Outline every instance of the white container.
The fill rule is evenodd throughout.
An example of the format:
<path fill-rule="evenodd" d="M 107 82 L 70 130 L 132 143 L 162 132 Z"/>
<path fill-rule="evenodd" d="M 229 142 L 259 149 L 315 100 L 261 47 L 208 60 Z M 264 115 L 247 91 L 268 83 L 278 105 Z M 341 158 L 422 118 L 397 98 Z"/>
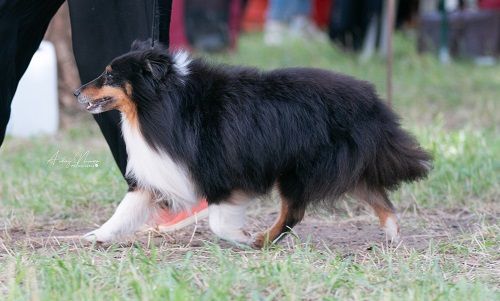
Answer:
<path fill-rule="evenodd" d="M 20 81 L 11 106 L 11 116 L 7 128 L 7 134 L 18 137 L 27 137 L 39 134 L 53 134 L 57 132 L 59 121 L 59 113 L 57 85 L 57 63 L 55 49 L 51 42 L 42 41 L 39 48 L 34 55 L 25 73 Z"/>

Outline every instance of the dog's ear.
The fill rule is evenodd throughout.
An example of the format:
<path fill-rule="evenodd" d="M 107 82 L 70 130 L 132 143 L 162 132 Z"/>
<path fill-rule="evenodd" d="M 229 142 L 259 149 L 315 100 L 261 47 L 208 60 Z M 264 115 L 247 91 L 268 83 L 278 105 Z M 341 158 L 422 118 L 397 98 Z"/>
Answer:
<path fill-rule="evenodd" d="M 146 72 L 151 74 L 155 79 L 159 80 L 163 78 L 168 73 L 170 64 L 170 60 L 168 52 L 164 51 L 160 52 L 155 50 L 150 50 L 145 52 L 144 63 L 144 67 Z"/>
<path fill-rule="evenodd" d="M 151 39 L 146 39 L 148 40 L 135 40 L 131 45 L 131 51 L 135 51 L 146 50 L 151 49 Z"/>
<path fill-rule="evenodd" d="M 168 69 L 168 67 L 160 62 L 151 60 L 146 58 L 145 63 L 146 71 L 151 74 L 154 78 L 158 80 L 163 78 L 167 73 Z"/>

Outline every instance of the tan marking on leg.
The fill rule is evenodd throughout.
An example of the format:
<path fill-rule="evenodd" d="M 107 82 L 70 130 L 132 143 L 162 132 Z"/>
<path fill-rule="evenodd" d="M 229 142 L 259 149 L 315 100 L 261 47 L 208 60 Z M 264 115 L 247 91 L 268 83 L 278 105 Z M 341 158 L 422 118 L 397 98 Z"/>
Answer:
<path fill-rule="evenodd" d="M 283 233 L 288 232 L 291 228 L 297 224 L 303 219 L 305 212 L 305 207 L 291 207 L 287 199 L 282 196 L 281 199 L 281 208 L 278 216 L 276 220 L 272 226 L 265 231 L 257 234 L 252 245 L 255 248 L 261 248 L 266 245 L 274 242 L 278 239 L 281 239 Z"/>
<path fill-rule="evenodd" d="M 398 219 L 395 213 L 394 207 L 390 201 L 387 197 L 384 192 L 373 191 L 368 189 L 365 184 L 359 184 L 356 188 L 352 193 L 354 197 L 359 199 L 370 205 L 373 209 L 376 215 L 378 216 L 381 228 L 384 230 L 389 241 L 393 242 L 397 242 L 399 238 L 399 230 Z"/>
<path fill-rule="evenodd" d="M 400 229 L 399 228 L 398 219 L 395 213 L 385 207 L 375 204 L 371 205 L 379 219 L 380 225 L 384 231 L 389 241 L 393 242 L 397 242 L 399 239 L 399 233 Z"/>
<path fill-rule="evenodd" d="M 258 233 L 255 238 L 253 245 L 256 248 L 262 248 L 263 246 L 273 242 L 280 234 L 281 236 L 282 231 L 285 226 L 286 219 L 289 212 L 289 207 L 286 201 L 285 202 L 282 198 L 281 203 L 281 208 L 278 216 L 272 226 L 263 232 Z"/>

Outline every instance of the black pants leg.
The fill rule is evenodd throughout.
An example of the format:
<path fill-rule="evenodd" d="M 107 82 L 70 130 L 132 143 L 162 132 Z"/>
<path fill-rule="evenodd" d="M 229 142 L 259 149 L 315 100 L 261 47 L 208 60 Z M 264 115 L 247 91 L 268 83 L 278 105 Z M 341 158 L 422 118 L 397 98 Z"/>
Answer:
<path fill-rule="evenodd" d="M 64 0 L 24 0 L 20 1 L 16 0 L 5 0 L 0 2 L 0 40 L 2 44 L 0 47 L 0 147 L 4 139 L 5 133 L 11 110 L 10 107 L 19 81 L 26 70 L 32 57 L 38 48 L 50 21 Z"/>
<path fill-rule="evenodd" d="M 68 0 L 69 5 L 73 39 L 73 48 L 77 65 L 82 83 L 86 83 L 101 74 L 108 63 L 115 57 L 128 51 L 132 42 L 137 39 L 146 39 L 152 37 L 153 5 L 153 0 L 144 1 L 130 0 Z M 125 175 L 127 156 L 125 144 L 121 133 L 120 122 L 121 117 L 118 111 L 109 111 L 94 116 L 109 146 L 122 174 Z M 158 27 L 159 33 L 155 33 L 161 42 L 168 45 L 168 38 L 171 9 L 171 0 L 158 0 L 157 11 L 160 17 Z M 128 181 L 129 186 L 134 184 Z"/>
<path fill-rule="evenodd" d="M 82 82 L 87 82 L 98 75 L 112 58 L 128 51 L 132 42 L 136 39 L 148 39 L 151 35 L 153 12 L 153 0 L 144 1 L 126 0 L 70 0 L 69 4 L 73 34 L 73 45 L 76 60 Z M 25 0 L 21 1 L 13 0 L 4 0 L 0 5 L 0 41 L 4 42 L 0 50 L 0 145 L 2 144 L 10 114 L 10 106 L 19 81 L 26 70 L 44 35 L 50 21 L 64 0 Z M 119 125 L 120 119 L 118 112 L 112 111 L 94 116 L 101 129 L 123 176 L 125 172 L 127 159 L 126 150 Z M 171 0 L 158 0 L 157 11 L 159 22 L 156 35 L 162 43 L 168 45 L 171 8 Z"/>

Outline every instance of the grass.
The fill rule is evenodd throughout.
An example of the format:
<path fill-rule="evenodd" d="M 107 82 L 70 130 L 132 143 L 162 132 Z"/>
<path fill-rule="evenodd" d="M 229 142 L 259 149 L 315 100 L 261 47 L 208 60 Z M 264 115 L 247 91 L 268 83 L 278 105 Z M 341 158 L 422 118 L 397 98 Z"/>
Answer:
<path fill-rule="evenodd" d="M 44 250 L 45 255 L 21 253 L 10 257 L 2 263 L 6 300 L 29 299 L 35 297 L 42 300 L 246 300 L 348 300 L 494 300 L 499 297 L 492 281 L 494 274 L 481 275 L 482 270 L 470 264 L 472 256 L 465 256 L 463 249 L 431 243 L 425 251 L 376 249 L 369 253 L 341 256 L 335 252 L 314 249 L 305 244 L 293 249 L 281 248 L 245 252 L 226 249 L 210 244 L 189 250 L 151 247 L 147 249 L 136 247 L 125 249 L 112 248 L 102 251 L 81 247 L 75 250 L 68 246 L 62 246 L 55 250 Z M 462 241 L 459 246 L 467 245 L 470 254 L 496 251 L 494 245 L 483 246 Z M 464 258 L 464 262 L 456 261 L 457 257 Z M 486 240 L 496 238 L 486 236 Z M 475 276 L 468 275 L 472 270 Z"/>
<path fill-rule="evenodd" d="M 500 151 L 498 102 L 500 93 L 500 66 L 477 67 L 467 62 L 455 62 L 444 67 L 431 55 L 417 55 L 413 39 L 398 36 L 395 42 L 394 90 L 394 107 L 403 117 L 403 123 L 435 157 L 434 170 L 427 180 L 404 186 L 392 196 L 400 212 L 416 208 L 418 224 L 423 228 L 435 228 L 439 226 L 425 218 L 426 212 L 445 212 L 459 216 L 465 211 L 474 214 L 474 223 L 471 227 L 442 239 L 426 239 L 422 248 L 405 247 L 390 248 L 378 243 L 371 250 L 333 248 L 326 243 L 324 247 L 308 242 L 308 237 L 296 238 L 294 244 L 284 244 L 260 251 L 235 249 L 219 245 L 216 239 L 197 246 L 172 244 L 161 241 L 110 246 L 105 248 L 64 241 L 56 243 L 43 237 L 39 246 L 24 236 L 15 236 L 18 230 L 34 235 L 37 231 L 77 226 L 90 229 L 110 215 L 126 188 L 98 130 L 89 118 L 62 131 L 57 136 L 26 139 L 8 138 L 0 151 L 0 224 L 3 230 L 0 236 L 0 299 L 13 300 L 338 300 L 500 300 L 500 228 L 498 224 L 500 188 Z M 381 95 L 385 95 L 385 72 L 383 59 L 375 58 L 366 64 L 326 43 L 292 41 L 279 48 L 263 48 L 259 34 L 242 37 L 238 52 L 210 57 L 216 61 L 250 65 L 266 68 L 305 65 L 326 68 L 349 74 L 373 82 Z M 62 163 L 51 165 L 49 160 L 56 154 L 68 158 L 88 152 L 87 160 L 98 160 L 98 167 L 68 167 Z"/>

